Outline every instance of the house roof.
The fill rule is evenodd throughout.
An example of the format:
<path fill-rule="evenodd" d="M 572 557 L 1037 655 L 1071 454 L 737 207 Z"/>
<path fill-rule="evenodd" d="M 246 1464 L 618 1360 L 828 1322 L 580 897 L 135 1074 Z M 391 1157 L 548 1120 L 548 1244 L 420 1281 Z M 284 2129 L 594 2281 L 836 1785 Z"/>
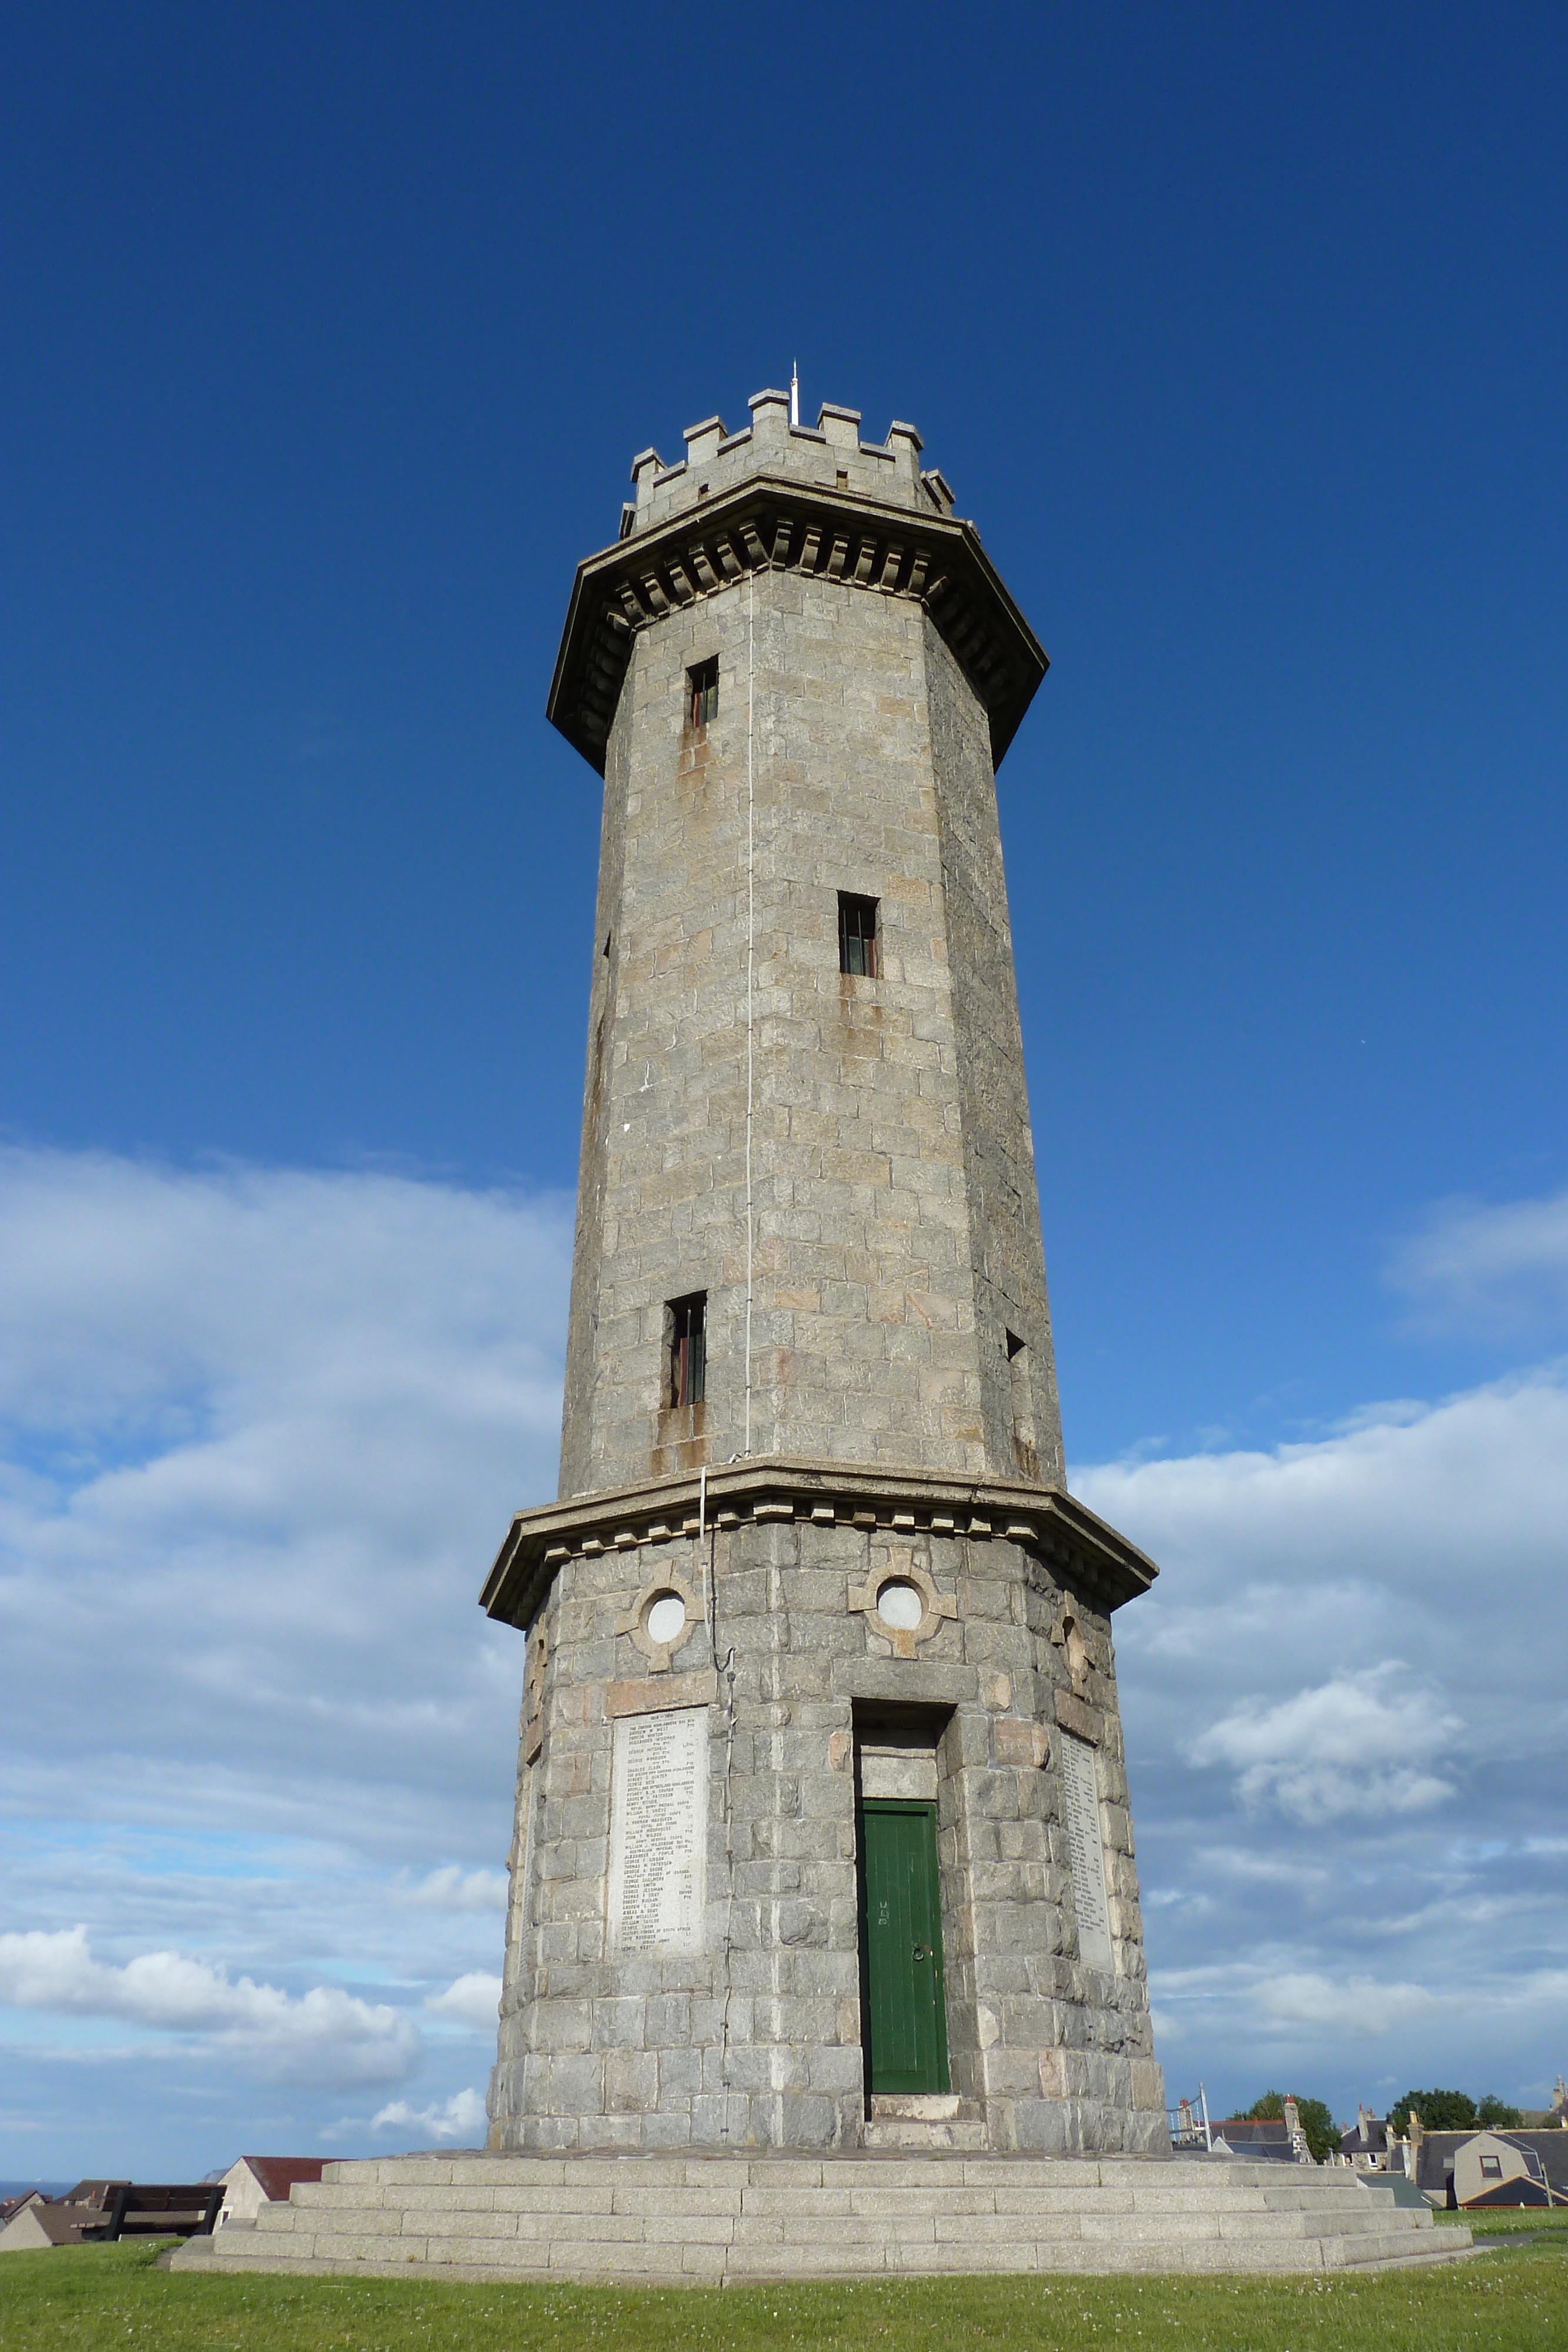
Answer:
<path fill-rule="evenodd" d="M 1568 2193 L 1568 2132 L 1556 2129 L 1492 2132 L 1483 2128 L 1460 2131 L 1423 2133 L 1418 2145 L 1416 2182 L 1423 2190 L 1443 2190 L 1451 2177 L 1454 2158 L 1458 2149 L 1475 2138 L 1494 2138 L 1537 2151 L 1547 2180 L 1554 2190 Z"/>
<path fill-rule="evenodd" d="M 72 2208 L 62 2203 L 46 2202 L 24 2206 L 7 2223 L 0 2237 L 7 2251 L 79 2243 L 83 2229 L 101 2225 L 101 2211 L 83 2206 Z"/>
<path fill-rule="evenodd" d="M 225 2182 L 233 2179 L 242 2165 L 247 2168 L 261 2186 L 264 2194 L 269 2201 L 286 2201 L 294 2182 L 319 2182 L 325 2159 L 291 2157 L 245 2156 L 240 2158 L 224 2177 Z"/>

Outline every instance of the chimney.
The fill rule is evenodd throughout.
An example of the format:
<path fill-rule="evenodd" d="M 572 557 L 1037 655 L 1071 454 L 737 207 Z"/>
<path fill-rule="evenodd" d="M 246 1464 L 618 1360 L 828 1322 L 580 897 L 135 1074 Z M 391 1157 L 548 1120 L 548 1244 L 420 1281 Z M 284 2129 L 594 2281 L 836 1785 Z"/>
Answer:
<path fill-rule="evenodd" d="M 1283 2103 L 1283 2119 L 1294 2155 L 1298 2162 L 1311 2161 L 1310 2155 L 1301 2126 L 1298 2105 L 1294 2095 L 1287 2095 Z"/>

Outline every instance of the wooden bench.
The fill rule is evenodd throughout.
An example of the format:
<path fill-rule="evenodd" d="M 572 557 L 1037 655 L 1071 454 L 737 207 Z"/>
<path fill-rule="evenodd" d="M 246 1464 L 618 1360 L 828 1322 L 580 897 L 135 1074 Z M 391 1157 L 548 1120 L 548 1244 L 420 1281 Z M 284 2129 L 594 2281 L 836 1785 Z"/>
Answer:
<path fill-rule="evenodd" d="M 224 2183 L 210 2184 L 120 2184 L 103 2223 L 82 2230 L 83 2240 L 111 2242 L 131 2235 L 211 2235 L 225 2193 Z"/>

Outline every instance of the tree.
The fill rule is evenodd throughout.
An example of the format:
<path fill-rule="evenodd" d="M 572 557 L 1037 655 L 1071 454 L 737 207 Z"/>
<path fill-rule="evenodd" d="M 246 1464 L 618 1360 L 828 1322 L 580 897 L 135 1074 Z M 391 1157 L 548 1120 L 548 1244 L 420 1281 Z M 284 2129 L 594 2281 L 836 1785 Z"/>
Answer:
<path fill-rule="evenodd" d="M 1425 2131 L 1440 2131 L 1475 2129 L 1479 2121 L 1475 2102 L 1466 2094 L 1456 2090 L 1409 2091 L 1391 2108 L 1389 2121 L 1402 2134 L 1407 2130 L 1409 2111 L 1415 2110 Z"/>
<path fill-rule="evenodd" d="M 1523 2116 L 1519 2109 L 1504 2102 L 1494 2095 L 1488 2095 L 1481 2099 L 1477 2109 L 1477 2120 L 1482 2126 L 1492 2129 L 1511 2130 L 1521 2128 Z"/>
<path fill-rule="evenodd" d="M 1296 2098 L 1300 2124 L 1313 2161 L 1320 2164 L 1338 2149 L 1341 2134 L 1326 2104 L 1315 2098 Z M 1281 2120 L 1284 2114 L 1284 2094 L 1271 2090 L 1265 2093 L 1246 2113 L 1246 2120 Z"/>

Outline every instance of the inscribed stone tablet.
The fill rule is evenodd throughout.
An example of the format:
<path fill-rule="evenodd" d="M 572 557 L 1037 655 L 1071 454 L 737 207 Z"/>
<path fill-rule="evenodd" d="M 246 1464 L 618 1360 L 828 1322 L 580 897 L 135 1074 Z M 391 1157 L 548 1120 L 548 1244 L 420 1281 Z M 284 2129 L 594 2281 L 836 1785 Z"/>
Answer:
<path fill-rule="evenodd" d="M 708 1764 L 708 1709 L 700 1706 L 619 1718 L 614 1730 L 608 1909 L 609 1947 L 612 1954 L 653 1956 L 695 1952 L 702 1948 L 705 1902 Z"/>
<path fill-rule="evenodd" d="M 1092 1746 L 1072 1735 L 1059 1731 L 1058 1738 L 1069 1849 L 1082 1960 L 1087 1965 L 1108 1971 L 1113 1967 L 1109 1925 L 1100 1814 L 1096 1756 Z"/>

